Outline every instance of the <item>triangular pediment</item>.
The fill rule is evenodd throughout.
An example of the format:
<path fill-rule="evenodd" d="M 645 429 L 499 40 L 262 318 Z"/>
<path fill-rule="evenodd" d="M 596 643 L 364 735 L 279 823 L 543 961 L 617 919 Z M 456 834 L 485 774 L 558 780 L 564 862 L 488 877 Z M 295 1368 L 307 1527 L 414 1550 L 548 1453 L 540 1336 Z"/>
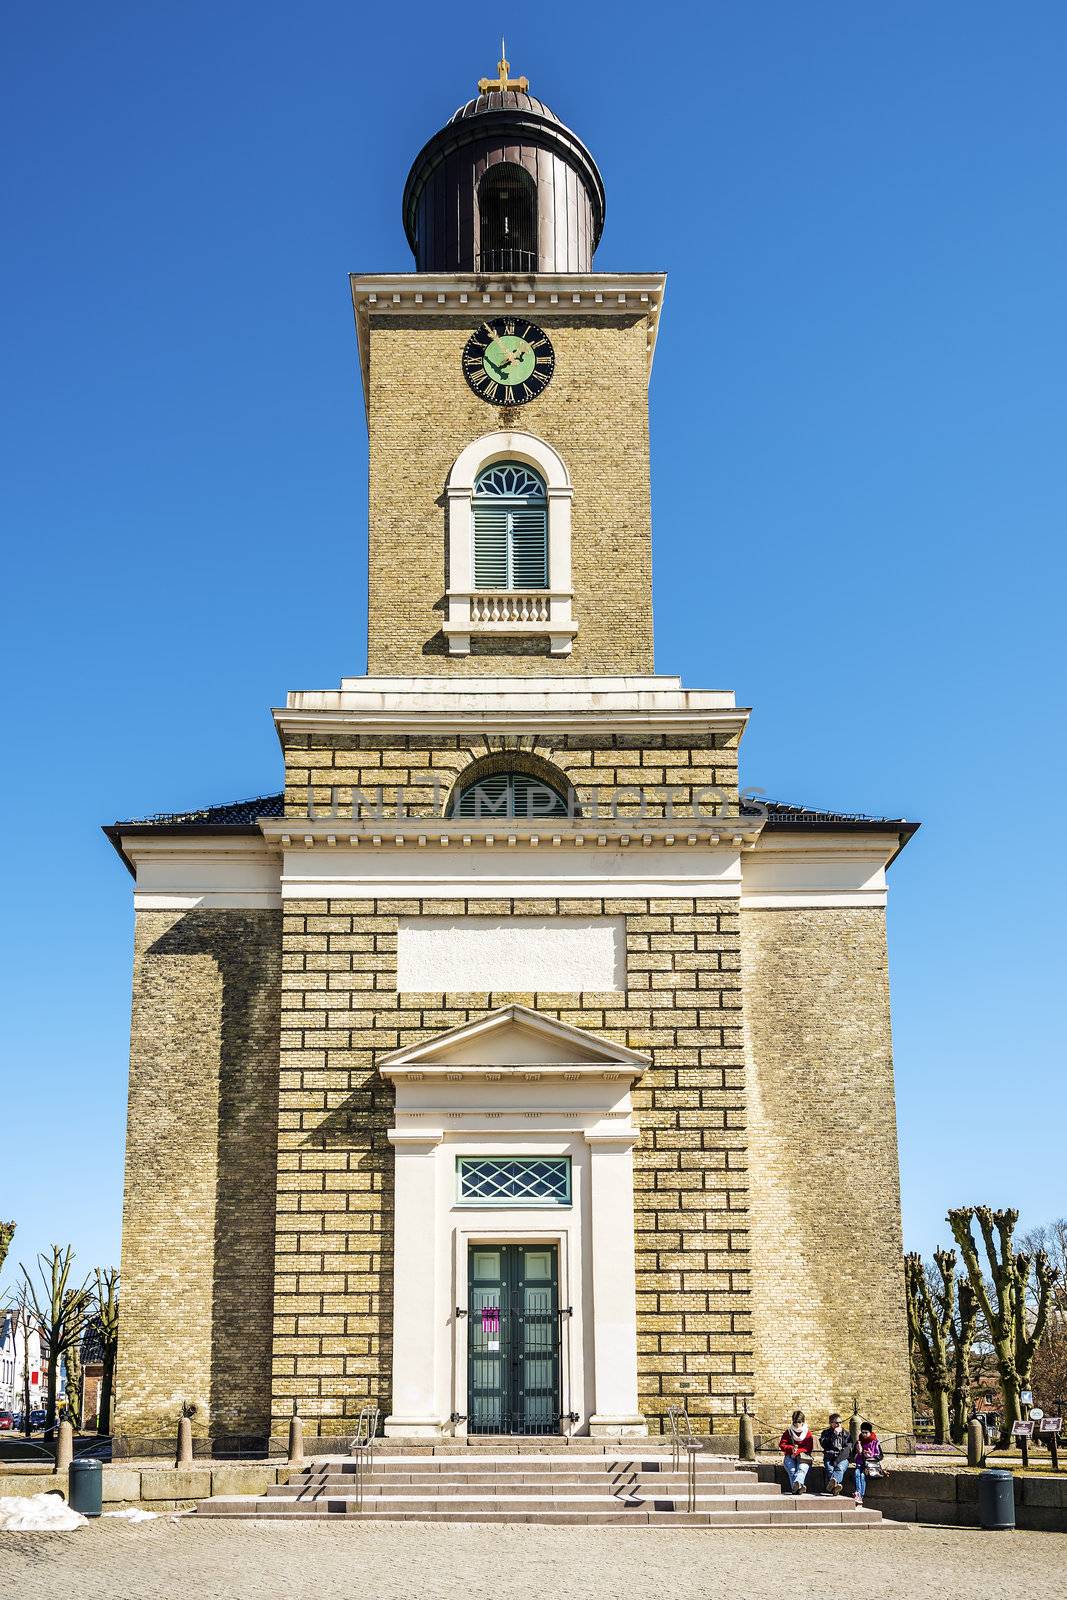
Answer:
<path fill-rule="evenodd" d="M 609 1075 L 636 1079 L 650 1063 L 648 1057 L 586 1030 L 575 1028 L 523 1005 L 513 1005 L 498 1010 L 479 1020 L 448 1030 L 420 1044 L 393 1051 L 379 1058 L 379 1070 L 386 1077 L 467 1073 L 480 1075 L 494 1073 Z"/>

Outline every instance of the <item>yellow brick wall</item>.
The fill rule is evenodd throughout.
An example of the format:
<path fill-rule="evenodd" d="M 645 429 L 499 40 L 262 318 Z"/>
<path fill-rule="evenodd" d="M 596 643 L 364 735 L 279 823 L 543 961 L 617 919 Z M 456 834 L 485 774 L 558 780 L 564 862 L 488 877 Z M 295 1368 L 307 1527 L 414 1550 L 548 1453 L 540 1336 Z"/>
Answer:
<path fill-rule="evenodd" d="M 646 317 L 630 315 L 568 321 L 564 316 L 537 315 L 555 348 L 555 375 L 542 397 L 505 413 L 474 396 L 462 374 L 460 355 L 479 318 L 475 312 L 466 318 L 377 315 L 370 322 L 369 431 L 369 672 L 373 675 L 447 675 L 646 673 L 652 671 L 651 548 L 647 388 Z M 549 660 L 546 641 L 475 641 L 471 657 L 448 657 L 441 628 L 446 580 L 445 483 L 454 462 L 468 442 L 502 427 L 531 432 L 558 450 L 567 465 L 574 486 L 572 559 L 575 618 L 580 628 L 570 657 Z"/>
<path fill-rule="evenodd" d="M 884 912 L 874 908 L 826 909 L 745 910 L 741 919 L 751 1168 L 757 1409 L 762 1429 L 777 1438 L 788 1415 L 798 1405 L 815 1421 L 833 1409 L 850 1412 L 854 1395 L 881 1430 L 911 1431 L 911 1414 L 903 1286 L 899 1183 Z"/>
<path fill-rule="evenodd" d="M 131 1051 L 121 1272 L 121 1323 L 116 1388 L 116 1429 L 120 1448 L 143 1449 L 148 1441 L 173 1441 L 183 1401 L 196 1405 L 195 1434 L 264 1433 L 269 1415 L 281 914 L 272 910 L 199 910 L 138 913 L 136 921 Z"/>
<path fill-rule="evenodd" d="M 737 811 L 737 736 L 729 733 L 709 733 L 700 740 L 691 735 L 572 734 L 549 738 L 374 735 L 360 736 L 285 734 L 287 816 L 307 815 L 309 791 L 317 813 L 336 801 L 341 814 L 352 816 L 353 789 L 361 791 L 368 805 L 376 805 L 379 784 L 385 809 L 394 811 L 399 798 L 411 815 L 433 815 L 435 805 L 445 806 L 456 781 L 478 762 L 477 775 L 516 766 L 552 781 L 553 769 L 574 787 L 583 817 L 590 815 L 595 799 L 602 808 L 609 807 L 617 790 L 638 786 L 646 792 L 646 815 L 664 816 L 667 791 L 672 789 L 677 810 L 697 802 L 710 813 L 719 801 L 700 792 L 711 786 L 721 791 L 729 815 Z M 619 796 L 619 814 L 637 814 L 639 799 L 633 794 Z"/>
<path fill-rule="evenodd" d="M 326 1434 L 347 1432 L 368 1397 L 390 1410 L 393 1228 L 392 1089 L 374 1070 L 379 1054 L 429 1037 L 516 1001 L 651 1054 L 653 1064 L 632 1096 L 642 1140 L 634 1151 L 640 1402 L 654 1431 L 688 1376 L 690 1413 L 728 1428 L 752 1385 L 738 918 L 735 901 L 687 899 L 524 900 L 488 899 L 286 902 L 284 936 L 274 1363 L 274 1434 L 281 1437 L 295 1408 L 309 1427 Z M 624 993 L 397 994 L 396 988 L 397 919 L 402 915 L 553 915 L 559 913 L 626 917 L 627 988 Z"/>

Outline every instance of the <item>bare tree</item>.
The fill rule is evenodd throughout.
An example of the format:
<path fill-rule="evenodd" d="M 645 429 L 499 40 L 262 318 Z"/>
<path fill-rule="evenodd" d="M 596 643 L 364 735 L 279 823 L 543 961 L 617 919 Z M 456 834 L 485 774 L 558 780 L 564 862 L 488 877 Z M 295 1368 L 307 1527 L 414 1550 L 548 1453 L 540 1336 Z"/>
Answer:
<path fill-rule="evenodd" d="M 971 1285 L 966 1279 L 957 1286 L 957 1252 L 939 1249 L 934 1255 L 935 1271 L 926 1267 L 918 1253 L 905 1256 L 905 1277 L 909 1340 L 914 1365 L 924 1378 L 932 1409 L 935 1442 L 961 1442 L 965 1436 L 970 1373 L 970 1357 L 977 1321 L 977 1305 Z"/>
<path fill-rule="evenodd" d="M 101 1336 L 103 1369 L 101 1380 L 97 1431 L 104 1435 L 110 1432 L 119 1321 L 119 1270 L 111 1267 L 106 1269 L 96 1268 L 96 1317 Z"/>
<path fill-rule="evenodd" d="M 1002 1440 L 1010 1438 L 1012 1422 L 1021 1419 L 1021 1392 L 1031 1384 L 1033 1360 L 1045 1330 L 1056 1272 L 1044 1248 L 1032 1254 L 1014 1249 L 1014 1231 L 1019 1212 L 1012 1209 L 993 1211 L 989 1206 L 950 1209 L 947 1217 L 963 1259 L 974 1294 L 989 1331 L 996 1356 L 1003 1399 Z M 977 1221 L 990 1275 L 985 1278 L 972 1230 L 972 1222 Z M 1032 1312 L 1028 1296 L 1036 1294 L 1036 1307 Z"/>
<path fill-rule="evenodd" d="M 57 1385 L 61 1361 L 73 1345 L 79 1343 L 92 1308 L 92 1298 L 87 1277 L 80 1286 L 70 1287 L 70 1280 L 73 1252 L 69 1244 L 65 1250 L 54 1244 L 50 1258 L 40 1253 L 37 1259 L 38 1285 L 26 1267 L 21 1265 L 22 1279 L 21 1289 L 25 1305 L 40 1331 L 43 1349 L 48 1361 L 45 1431 L 49 1436 L 55 1429 Z"/>
<path fill-rule="evenodd" d="M 1061 1218 L 1047 1226 L 1037 1229 L 1024 1236 L 1023 1245 L 1028 1252 L 1035 1255 L 1042 1249 L 1046 1252 L 1057 1274 L 1051 1291 L 1048 1318 L 1043 1339 L 1035 1355 L 1033 1370 L 1034 1392 L 1043 1408 L 1058 1407 L 1067 1400 L 1067 1218 Z M 1037 1315 L 1036 1289 L 1031 1284 L 1030 1301 L 1031 1315 Z"/>

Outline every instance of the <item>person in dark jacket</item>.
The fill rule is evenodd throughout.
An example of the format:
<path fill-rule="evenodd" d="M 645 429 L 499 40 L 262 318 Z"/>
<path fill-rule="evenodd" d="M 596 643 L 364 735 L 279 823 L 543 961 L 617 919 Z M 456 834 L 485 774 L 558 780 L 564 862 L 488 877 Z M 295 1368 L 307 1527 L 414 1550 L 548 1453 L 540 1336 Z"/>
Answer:
<path fill-rule="evenodd" d="M 831 1413 L 826 1426 L 819 1435 L 819 1446 L 823 1453 L 825 1476 L 824 1494 L 838 1495 L 842 1493 L 844 1474 L 849 1464 L 851 1449 L 851 1437 L 848 1429 L 843 1426 L 840 1414 Z"/>
<path fill-rule="evenodd" d="M 793 1495 L 800 1495 L 805 1492 L 804 1485 L 812 1459 L 814 1441 L 803 1412 L 797 1409 L 793 1414 L 791 1423 L 783 1433 L 779 1446 L 783 1453 L 785 1471 Z"/>

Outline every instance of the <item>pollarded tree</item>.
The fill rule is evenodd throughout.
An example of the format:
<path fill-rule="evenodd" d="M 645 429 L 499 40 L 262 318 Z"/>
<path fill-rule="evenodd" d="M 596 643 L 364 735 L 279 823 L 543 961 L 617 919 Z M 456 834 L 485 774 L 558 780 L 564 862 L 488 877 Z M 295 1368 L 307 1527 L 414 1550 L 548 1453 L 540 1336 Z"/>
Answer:
<path fill-rule="evenodd" d="M 986 1322 L 996 1356 L 1004 1404 L 1002 1442 L 1010 1438 L 1012 1423 L 1022 1418 L 1020 1392 L 1030 1386 L 1034 1357 L 1046 1327 L 1052 1290 L 1057 1274 L 1045 1250 L 1015 1252 L 1013 1235 L 1019 1213 L 1013 1209 L 993 1211 L 989 1206 L 953 1208 L 947 1218 L 960 1250 L 977 1303 Z M 977 1221 L 990 1276 L 987 1282 L 972 1231 L 972 1222 Z M 1035 1298 L 1033 1311 L 1027 1303 L 1032 1286 Z"/>
<path fill-rule="evenodd" d="M 56 1415 L 56 1391 L 61 1361 L 74 1343 L 79 1343 L 92 1308 L 92 1300 L 87 1279 L 75 1288 L 69 1283 L 73 1252 L 69 1244 L 64 1251 L 55 1244 L 50 1257 L 38 1256 L 39 1287 L 25 1266 L 20 1267 L 23 1277 L 19 1295 L 24 1307 L 40 1331 L 43 1352 L 48 1362 L 45 1429 L 48 1434 L 54 1433 Z"/>
<path fill-rule="evenodd" d="M 96 1268 L 96 1316 L 101 1338 L 103 1367 L 100 1390 L 97 1428 L 100 1434 L 109 1434 L 110 1428 L 119 1321 L 119 1270 L 113 1267 L 105 1269 Z"/>
<path fill-rule="evenodd" d="M 958 1444 L 965 1437 L 970 1355 L 977 1319 L 977 1306 L 969 1282 L 960 1283 L 957 1290 L 955 1250 L 938 1250 L 934 1255 L 937 1277 L 925 1267 L 920 1256 L 914 1253 L 905 1256 L 905 1277 L 909 1340 L 916 1365 L 925 1379 L 933 1415 L 935 1443 L 943 1443 L 950 1438 Z"/>

